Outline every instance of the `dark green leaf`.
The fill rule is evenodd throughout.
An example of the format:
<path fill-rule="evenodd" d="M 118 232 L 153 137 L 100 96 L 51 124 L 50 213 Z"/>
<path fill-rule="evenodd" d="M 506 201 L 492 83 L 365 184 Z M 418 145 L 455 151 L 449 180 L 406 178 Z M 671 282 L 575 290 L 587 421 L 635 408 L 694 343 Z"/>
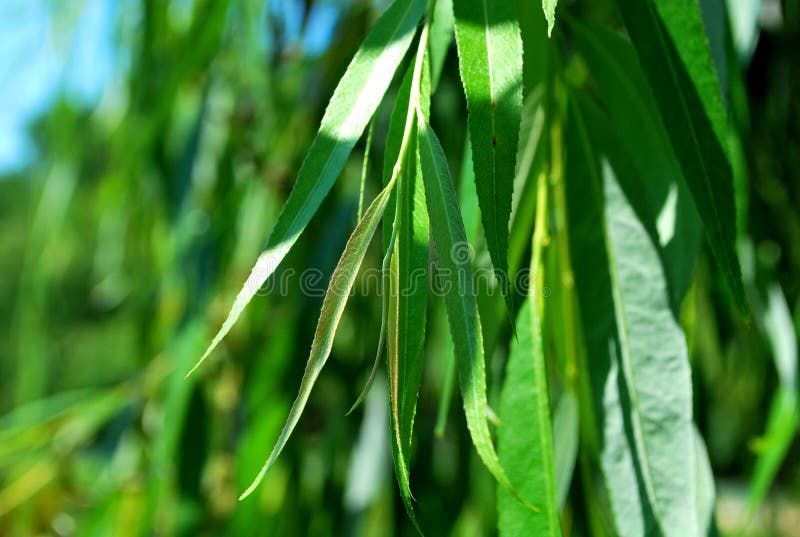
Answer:
<path fill-rule="evenodd" d="M 685 184 L 680 165 L 672 149 L 667 132 L 632 47 L 624 39 L 608 30 L 573 22 L 575 42 L 584 57 L 597 84 L 614 126 L 616 135 L 635 166 L 638 176 L 632 180 L 640 184 L 644 200 L 631 199 L 641 214 L 647 212 L 649 223 L 657 233 L 656 239 L 663 252 L 663 259 L 668 280 L 673 311 L 678 312 L 682 301 L 692 282 L 701 232 L 699 219 Z M 589 116 L 589 123 L 597 121 Z"/>
<path fill-rule="evenodd" d="M 698 2 L 693 0 L 618 0 L 617 3 L 659 108 L 689 188 L 704 224 L 711 249 L 737 304 L 742 312 L 748 311 L 735 244 L 736 236 L 733 179 L 726 144 L 727 123 L 723 101 L 704 29 Z"/>

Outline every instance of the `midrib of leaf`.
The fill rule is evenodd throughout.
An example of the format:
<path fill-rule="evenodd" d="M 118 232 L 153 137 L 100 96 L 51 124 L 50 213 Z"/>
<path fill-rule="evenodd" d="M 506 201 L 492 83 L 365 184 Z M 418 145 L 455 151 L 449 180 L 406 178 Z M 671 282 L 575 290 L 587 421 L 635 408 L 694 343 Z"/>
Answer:
<path fill-rule="evenodd" d="M 487 4 L 487 0 L 482 0 L 482 4 L 484 17 L 484 35 L 487 51 L 487 72 L 489 80 L 489 87 L 490 101 L 493 108 L 495 106 L 496 100 L 494 78 L 494 65 L 492 57 L 492 45 L 490 31 L 490 23 Z M 497 172 L 496 168 L 497 154 L 496 148 L 492 146 L 492 203 L 497 197 Z M 492 212 L 492 218 L 494 222 L 494 238 L 495 244 L 500 245 L 500 239 L 498 233 L 498 217 L 496 208 Z M 491 118 L 491 132 L 494 140 L 496 136 L 495 114 L 493 109 L 490 116 Z"/>
<path fill-rule="evenodd" d="M 339 112 L 338 106 L 334 111 L 330 104 L 321 122 L 319 132 L 298 174 L 298 180 L 280 214 L 264 250 L 258 258 L 222 326 L 200 359 L 186 376 L 190 375 L 205 361 L 234 325 L 249 302 L 287 254 L 335 181 L 332 173 L 328 176 L 335 156 L 348 155 L 356 142 L 347 131 L 356 129 L 356 118 L 360 118 L 365 107 L 375 108 L 381 98 L 376 98 L 374 103 L 361 103 L 376 91 L 372 86 L 376 78 L 380 78 L 388 58 L 395 57 L 397 61 L 393 63 L 392 74 L 396 68 L 413 36 L 413 32 L 408 29 L 415 8 L 422 15 L 422 0 L 408 0 L 403 10 L 399 12 L 387 43 L 373 61 L 369 53 L 370 47 L 360 49 L 348 67 L 331 99 L 331 104 L 340 105 L 337 99 L 341 94 L 342 83 L 358 66 L 358 60 L 365 56 L 372 66 L 345 118 L 336 129 L 334 116 Z M 301 184 L 307 164 L 322 136 L 334 136 L 339 142 L 329 151 L 315 180 L 307 185 Z M 405 29 L 409 35 L 405 43 L 398 43 L 400 32 Z M 395 4 L 391 5 L 384 16 L 388 17 Z M 295 214 L 287 216 L 288 210 L 296 210 Z M 376 25 L 376 29 L 386 19 L 382 18 Z M 384 86 L 379 94 L 386 91 Z M 324 178 L 327 184 L 322 184 Z"/>
<path fill-rule="evenodd" d="M 635 427 L 637 450 L 642 458 L 641 469 L 646 478 L 645 483 L 652 508 L 660 527 L 663 525 L 663 518 L 657 497 L 650 468 L 649 457 L 644 439 L 644 435 L 632 361 L 630 354 L 630 337 L 627 330 L 627 323 L 625 314 L 623 310 L 623 302 L 620 292 L 615 256 L 610 240 L 605 217 L 597 224 L 602 226 L 605 245 L 609 261 L 609 270 L 612 280 L 611 286 L 618 332 L 623 343 L 622 347 L 623 369 L 628 385 L 628 391 L 634 411 L 632 416 Z M 577 123 L 577 131 L 586 155 L 594 155 L 592 148 L 579 107 L 574 106 Z M 603 200 L 602 194 L 597 190 L 598 186 L 603 184 L 603 180 L 598 174 L 594 165 L 588 166 L 592 176 L 591 187 L 594 194 L 599 200 Z"/>

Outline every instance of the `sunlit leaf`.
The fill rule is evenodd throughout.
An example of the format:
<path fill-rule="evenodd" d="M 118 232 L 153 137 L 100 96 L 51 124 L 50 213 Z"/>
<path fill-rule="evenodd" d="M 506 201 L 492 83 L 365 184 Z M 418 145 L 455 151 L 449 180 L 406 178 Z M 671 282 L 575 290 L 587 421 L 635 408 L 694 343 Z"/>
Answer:
<path fill-rule="evenodd" d="M 490 255 L 505 296 L 508 310 L 512 311 L 513 299 L 508 290 L 508 239 L 514 176 L 522 108 L 522 41 L 513 3 L 487 0 L 458 0 L 454 5 L 456 22 L 455 30 L 461 76 L 466 98 L 476 184 L 483 226 Z"/>
<path fill-rule="evenodd" d="M 417 399 L 421 381 L 426 320 L 429 224 L 416 141 L 414 136 L 410 141 L 397 191 L 396 234 L 391 260 L 388 315 L 387 319 L 389 375 L 391 410 L 393 428 L 392 443 L 394 452 L 396 473 L 400 484 L 400 491 L 409 514 L 413 517 L 409 473 L 409 466 Z"/>
<path fill-rule="evenodd" d="M 300 170 L 294 187 L 264 248 L 222 326 L 201 358 L 191 371 L 197 369 L 230 330 L 254 295 L 274 271 L 297 240 L 336 180 L 356 143 L 380 102 L 409 46 L 425 7 L 425 0 L 396 0 L 380 18 L 353 59 L 334 92 L 321 123 L 319 131 Z"/>
<path fill-rule="evenodd" d="M 556 0 L 542 0 L 542 6 L 547 22 L 547 31 L 548 37 L 550 37 L 555 24 L 555 12 L 558 1 Z"/>

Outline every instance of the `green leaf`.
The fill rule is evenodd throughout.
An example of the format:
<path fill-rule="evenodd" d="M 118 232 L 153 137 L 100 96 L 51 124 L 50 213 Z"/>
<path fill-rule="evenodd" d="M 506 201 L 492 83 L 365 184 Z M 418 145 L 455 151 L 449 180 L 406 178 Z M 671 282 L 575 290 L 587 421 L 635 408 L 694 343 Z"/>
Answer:
<path fill-rule="evenodd" d="M 463 255 L 469 247 L 453 184 L 444 154 L 438 140 L 422 114 L 418 114 L 418 143 L 432 236 L 438 261 L 437 273 L 433 275 L 438 289 L 444 296 L 448 320 L 455 350 L 456 365 L 463 399 L 467 425 L 479 456 L 495 479 L 508 489 L 513 490 L 508 478 L 501 465 L 493 444 L 487 420 L 486 376 L 483 349 L 483 337 L 479 318 L 470 255 Z"/>
<path fill-rule="evenodd" d="M 551 37 L 555 22 L 555 11 L 558 1 L 556 0 L 542 0 L 542 6 L 547 22 L 547 33 L 548 37 Z"/>
<path fill-rule="evenodd" d="M 513 311 L 513 296 L 509 293 L 508 248 L 509 223 L 522 107 L 522 41 L 513 2 L 484 0 L 460 0 L 454 3 L 456 21 L 455 28 L 461 77 L 467 101 L 469 126 L 477 191 L 483 225 L 488 248 L 509 312 Z"/>
<path fill-rule="evenodd" d="M 350 237 L 334 271 L 324 298 L 309 357 L 297 397 L 291 408 L 287 421 L 270 455 L 254 481 L 239 498 L 244 499 L 256 488 L 280 454 L 298 422 L 308 400 L 311 391 L 330 353 L 335 335 L 337 329 L 369 244 L 387 205 L 388 200 L 394 186 L 393 181 L 375 198 Z"/>
<path fill-rule="evenodd" d="M 540 316 L 529 297 L 520 309 L 516 333 L 517 337 L 512 343 L 501 398 L 500 414 L 501 424 L 498 430 L 498 449 L 500 458 L 519 494 L 529 501 L 542 508 L 542 512 L 533 512 L 515 500 L 507 490 L 498 490 L 498 527 L 500 536 L 534 535 L 555 537 L 561 535 L 554 460 L 553 438 Z"/>
<path fill-rule="evenodd" d="M 698 535 L 705 537 L 711 537 L 717 535 L 714 515 L 716 500 L 716 492 L 713 474 L 705 444 L 699 431 L 694 426 L 695 449 L 697 465 L 697 493 Z"/>
<path fill-rule="evenodd" d="M 766 302 L 763 307 L 759 300 L 753 300 L 755 317 L 771 348 L 780 384 L 777 391 L 773 397 L 764 435 L 755 442 L 756 451 L 758 455 L 750 486 L 747 503 L 747 509 L 743 519 L 745 525 L 749 522 L 768 493 L 795 437 L 800 423 L 800 403 L 797 396 L 797 363 L 798 359 L 797 338 L 790 310 L 782 290 L 776 282 L 767 287 Z"/>
<path fill-rule="evenodd" d="M 703 221 L 712 252 L 740 310 L 746 313 L 748 309 L 735 247 L 736 234 L 733 177 L 726 144 L 727 123 L 723 101 L 704 29 L 698 1 L 694 0 L 617 0 L 618 6 L 638 55 L 640 64 L 646 75 L 699 213 Z"/>
<path fill-rule="evenodd" d="M 388 347 L 391 412 L 393 428 L 392 442 L 396 471 L 403 500 L 409 513 L 413 517 L 409 477 L 409 467 L 415 411 L 421 380 L 426 319 L 429 223 L 416 143 L 412 137 L 407 153 L 403 172 L 399 180 L 397 199 L 399 203 L 395 225 L 397 232 L 392 257 L 390 276 L 388 320 Z"/>
<path fill-rule="evenodd" d="M 680 164 L 673 150 L 656 104 L 631 45 L 618 35 L 606 29 L 581 24 L 573 20 L 574 41 L 587 63 L 611 118 L 616 135 L 635 166 L 638 177 L 632 179 L 641 185 L 643 200 L 630 199 L 640 212 L 644 211 L 657 234 L 656 239 L 663 255 L 673 311 L 677 312 L 692 282 L 701 233 L 699 218 L 686 186 Z"/>
<path fill-rule="evenodd" d="M 580 437 L 579 422 L 579 406 L 577 396 L 571 391 L 563 392 L 556 405 L 553 420 L 553 445 L 557 446 L 554 463 L 557 488 L 558 505 L 563 508 L 568 495 L 577 458 Z"/>
<path fill-rule="evenodd" d="M 352 60 L 334 92 L 321 123 L 319 131 L 300 170 L 294 187 L 261 253 L 222 326 L 201 358 L 189 374 L 200 366 L 230 330 L 254 295 L 274 271 L 294 244 L 335 182 L 357 141 L 376 110 L 411 42 L 417 25 L 424 11 L 426 2 L 422 0 L 396 0 L 379 19 Z"/>
<path fill-rule="evenodd" d="M 666 279 L 655 244 L 630 203 L 617 178 L 613 136 L 610 124 L 586 122 L 580 100 L 571 99 L 567 139 L 568 162 L 566 173 L 570 247 L 596 418 L 600 435 L 600 462 L 609 492 L 618 532 L 622 536 L 660 535 L 690 537 L 698 534 L 695 445 L 692 420 L 692 384 L 685 339 L 670 307 Z"/>
<path fill-rule="evenodd" d="M 453 40 L 454 17 L 453 14 L 453 0 L 434 0 L 435 4 L 433 9 L 432 18 L 430 25 L 429 49 L 431 86 L 434 90 L 438 85 L 447 55 Z"/>

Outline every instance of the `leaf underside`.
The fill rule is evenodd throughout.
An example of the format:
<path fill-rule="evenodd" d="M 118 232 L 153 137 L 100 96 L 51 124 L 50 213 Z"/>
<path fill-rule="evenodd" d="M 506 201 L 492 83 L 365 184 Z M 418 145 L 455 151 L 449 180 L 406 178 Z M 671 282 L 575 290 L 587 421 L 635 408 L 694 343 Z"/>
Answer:
<path fill-rule="evenodd" d="M 645 535 L 698 536 L 695 443 L 693 435 L 691 379 L 685 338 L 670 308 L 666 281 L 657 250 L 620 185 L 613 149 L 616 145 L 609 123 L 587 122 L 582 108 L 589 100 L 571 100 L 567 148 L 572 157 L 567 166 L 568 212 L 571 254 L 585 340 L 593 400 L 600 437 L 601 465 L 610 496 L 618 532 L 624 537 Z"/>

